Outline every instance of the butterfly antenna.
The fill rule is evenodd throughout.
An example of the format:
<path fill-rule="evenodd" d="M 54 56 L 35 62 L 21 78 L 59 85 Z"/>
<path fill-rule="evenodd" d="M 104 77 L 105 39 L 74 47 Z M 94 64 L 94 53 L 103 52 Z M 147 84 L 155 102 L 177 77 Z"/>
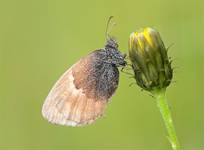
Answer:
<path fill-rule="evenodd" d="M 110 16 L 107 22 L 106 30 L 105 34 L 106 40 L 110 39 L 110 33 L 109 35 L 110 32 L 116 24 L 113 20 L 114 16 Z"/>

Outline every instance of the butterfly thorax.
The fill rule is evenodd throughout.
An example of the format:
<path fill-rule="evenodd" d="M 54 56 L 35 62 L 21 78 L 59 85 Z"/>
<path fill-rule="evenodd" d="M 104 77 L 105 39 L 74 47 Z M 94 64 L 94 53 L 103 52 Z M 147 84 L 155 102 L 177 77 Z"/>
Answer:
<path fill-rule="evenodd" d="M 123 59 L 125 59 L 125 55 L 122 54 L 118 49 L 118 45 L 116 41 L 117 40 L 115 40 L 112 38 L 109 39 L 109 41 L 108 39 L 104 49 L 106 57 L 105 58 L 105 62 L 110 63 L 113 65 L 118 66 L 116 67 L 124 66 L 126 65 L 126 61 Z"/>

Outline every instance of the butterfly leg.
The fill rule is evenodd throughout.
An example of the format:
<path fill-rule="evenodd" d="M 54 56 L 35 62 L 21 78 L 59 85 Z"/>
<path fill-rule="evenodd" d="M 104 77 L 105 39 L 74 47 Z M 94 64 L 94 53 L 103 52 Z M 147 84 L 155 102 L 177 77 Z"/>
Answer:
<path fill-rule="evenodd" d="M 129 72 L 133 70 L 131 69 L 133 68 L 123 67 L 121 68 L 121 72 L 122 72 L 130 76 L 130 78 L 134 78 L 134 74 L 131 72 Z"/>

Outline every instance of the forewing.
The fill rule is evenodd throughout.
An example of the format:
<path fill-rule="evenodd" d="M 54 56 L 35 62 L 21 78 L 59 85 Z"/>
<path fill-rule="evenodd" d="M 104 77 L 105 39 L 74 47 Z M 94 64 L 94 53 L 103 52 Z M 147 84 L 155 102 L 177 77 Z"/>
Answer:
<path fill-rule="evenodd" d="M 47 119 L 50 122 L 56 124 L 74 126 L 89 124 L 93 122 L 98 118 L 103 115 L 108 99 L 112 96 L 116 89 L 118 84 L 118 72 L 117 68 L 111 68 L 109 72 L 107 66 L 104 66 L 100 58 L 104 55 L 99 55 L 100 51 L 95 51 L 97 52 L 91 54 L 84 58 L 83 58 L 74 65 L 63 74 L 53 87 L 47 97 L 43 105 L 42 112 L 43 117 Z M 107 76 L 113 74 L 114 81 Z M 112 83 L 109 81 L 112 80 Z"/>

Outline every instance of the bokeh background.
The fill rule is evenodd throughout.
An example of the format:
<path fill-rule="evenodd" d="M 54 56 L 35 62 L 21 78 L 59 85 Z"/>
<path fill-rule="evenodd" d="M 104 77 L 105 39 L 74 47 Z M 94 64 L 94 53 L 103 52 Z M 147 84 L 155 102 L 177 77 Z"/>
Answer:
<path fill-rule="evenodd" d="M 61 74 L 81 57 L 86 55 L 93 50 L 103 47 L 105 42 L 105 31 L 107 19 L 110 15 L 114 15 L 117 25 L 114 29 L 112 34 L 117 38 L 122 52 L 127 52 L 127 44 L 130 33 L 142 27 L 150 26 L 158 29 L 167 47 L 173 43 L 174 45 L 170 48 L 169 55 L 174 58 L 173 66 L 175 67 L 174 81 L 168 89 L 167 94 L 178 136 L 181 144 L 182 150 L 204 150 L 204 144 L 204 43 L 203 39 L 204 31 L 204 4 L 203 0 L 129 0 L 122 1 L 116 0 L 105 0 L 101 1 L 91 0 L 6 0 L 1 0 L 0 3 L 0 150 L 172 150 L 166 136 L 166 132 L 159 112 L 153 99 L 146 92 L 142 92 L 136 85 L 128 87 L 134 80 L 128 78 L 126 74 L 121 73 L 119 87 L 107 109 L 105 117 L 99 120 L 94 124 L 89 126 L 76 128 L 51 125 L 41 117 L 41 106 L 50 89 Z"/>

